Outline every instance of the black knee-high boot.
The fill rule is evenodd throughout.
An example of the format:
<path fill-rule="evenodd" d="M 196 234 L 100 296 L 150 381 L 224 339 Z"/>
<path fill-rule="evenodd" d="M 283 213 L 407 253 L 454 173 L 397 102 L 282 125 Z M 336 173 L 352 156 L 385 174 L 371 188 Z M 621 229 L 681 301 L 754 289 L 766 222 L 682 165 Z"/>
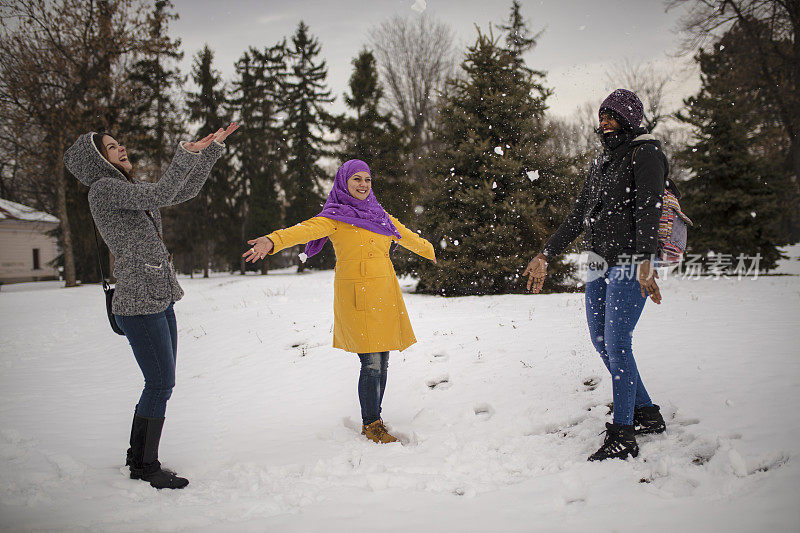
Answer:
<path fill-rule="evenodd" d="M 133 424 L 131 443 L 131 455 L 130 474 L 131 479 L 140 479 L 148 482 L 154 487 L 159 489 L 164 488 L 179 489 L 188 485 L 188 480 L 180 477 L 174 473 L 167 470 L 163 470 L 158 459 L 158 449 L 162 430 L 165 418 L 149 418 L 140 416 L 136 413 Z"/>
<path fill-rule="evenodd" d="M 125 466 L 131 466 L 132 462 L 132 451 L 134 444 L 134 439 L 136 423 L 136 410 L 134 410 L 134 417 L 132 423 L 131 432 L 129 442 L 129 447 L 126 453 L 126 459 Z"/>

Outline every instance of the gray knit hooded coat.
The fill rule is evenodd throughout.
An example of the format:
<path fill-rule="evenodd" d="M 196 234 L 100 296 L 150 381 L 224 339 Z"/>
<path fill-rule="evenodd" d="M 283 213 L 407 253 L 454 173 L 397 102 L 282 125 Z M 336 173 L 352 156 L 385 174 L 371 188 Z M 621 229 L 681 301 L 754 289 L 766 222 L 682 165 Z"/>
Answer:
<path fill-rule="evenodd" d="M 171 303 L 182 299 L 183 292 L 176 278 L 167 249 L 161 237 L 162 226 L 159 208 L 184 202 L 196 196 L 208 178 L 211 168 L 224 151 L 224 145 L 214 142 L 199 153 L 192 153 L 179 145 L 171 163 L 164 176 L 155 184 L 128 179 L 102 155 L 93 143 L 94 132 L 82 135 L 65 153 L 64 160 L 66 167 L 76 178 L 89 187 L 88 196 L 91 212 L 98 230 L 115 258 L 114 275 L 117 279 L 112 308 L 114 314 L 126 316 L 163 312 Z"/>

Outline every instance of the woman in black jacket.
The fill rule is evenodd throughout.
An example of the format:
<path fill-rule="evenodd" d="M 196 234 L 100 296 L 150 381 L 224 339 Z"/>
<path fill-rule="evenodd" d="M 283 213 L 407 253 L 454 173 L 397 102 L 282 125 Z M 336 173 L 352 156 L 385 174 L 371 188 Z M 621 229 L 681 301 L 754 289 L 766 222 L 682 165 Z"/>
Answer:
<path fill-rule="evenodd" d="M 638 456 L 635 434 L 664 432 L 665 425 L 658 406 L 653 404 L 640 377 L 631 349 L 632 334 L 648 296 L 658 305 L 662 300 L 652 260 L 657 251 L 659 222 L 668 166 L 659 142 L 640 125 L 643 115 L 643 104 L 633 92 L 619 88 L 606 98 L 599 110 L 600 125 L 598 131 L 605 151 L 592 165 L 573 210 L 545 245 L 541 253 L 530 262 L 524 274 L 528 276 L 527 288 L 535 293 L 540 291 L 546 275 L 547 260 L 562 253 L 582 232 L 591 255 L 585 295 L 587 318 L 592 342 L 612 376 L 613 400 L 613 423 L 607 424 L 605 443 L 588 460 Z"/>

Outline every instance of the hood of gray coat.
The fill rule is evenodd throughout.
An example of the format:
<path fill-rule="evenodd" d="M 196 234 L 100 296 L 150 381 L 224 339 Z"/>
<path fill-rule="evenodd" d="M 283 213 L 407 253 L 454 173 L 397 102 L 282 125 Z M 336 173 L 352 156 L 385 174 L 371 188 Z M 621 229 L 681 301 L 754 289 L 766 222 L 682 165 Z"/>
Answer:
<path fill-rule="evenodd" d="M 93 139 L 94 131 L 80 136 L 72 146 L 65 152 L 64 161 L 66 167 L 79 181 L 88 186 L 101 179 L 110 178 L 128 180 L 123 174 L 106 159 L 102 155 L 94 144 Z"/>

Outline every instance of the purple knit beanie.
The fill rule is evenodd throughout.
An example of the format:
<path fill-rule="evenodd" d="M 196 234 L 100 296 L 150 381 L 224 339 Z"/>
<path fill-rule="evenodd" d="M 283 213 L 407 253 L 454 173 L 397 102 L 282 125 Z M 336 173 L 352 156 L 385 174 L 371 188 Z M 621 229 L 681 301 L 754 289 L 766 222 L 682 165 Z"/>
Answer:
<path fill-rule="evenodd" d="M 638 127 L 643 119 L 643 105 L 637 95 L 631 91 L 624 89 L 617 89 L 610 94 L 602 103 L 599 110 L 599 114 L 602 114 L 604 110 L 610 110 L 621 119 L 628 127 L 633 128 Z"/>

